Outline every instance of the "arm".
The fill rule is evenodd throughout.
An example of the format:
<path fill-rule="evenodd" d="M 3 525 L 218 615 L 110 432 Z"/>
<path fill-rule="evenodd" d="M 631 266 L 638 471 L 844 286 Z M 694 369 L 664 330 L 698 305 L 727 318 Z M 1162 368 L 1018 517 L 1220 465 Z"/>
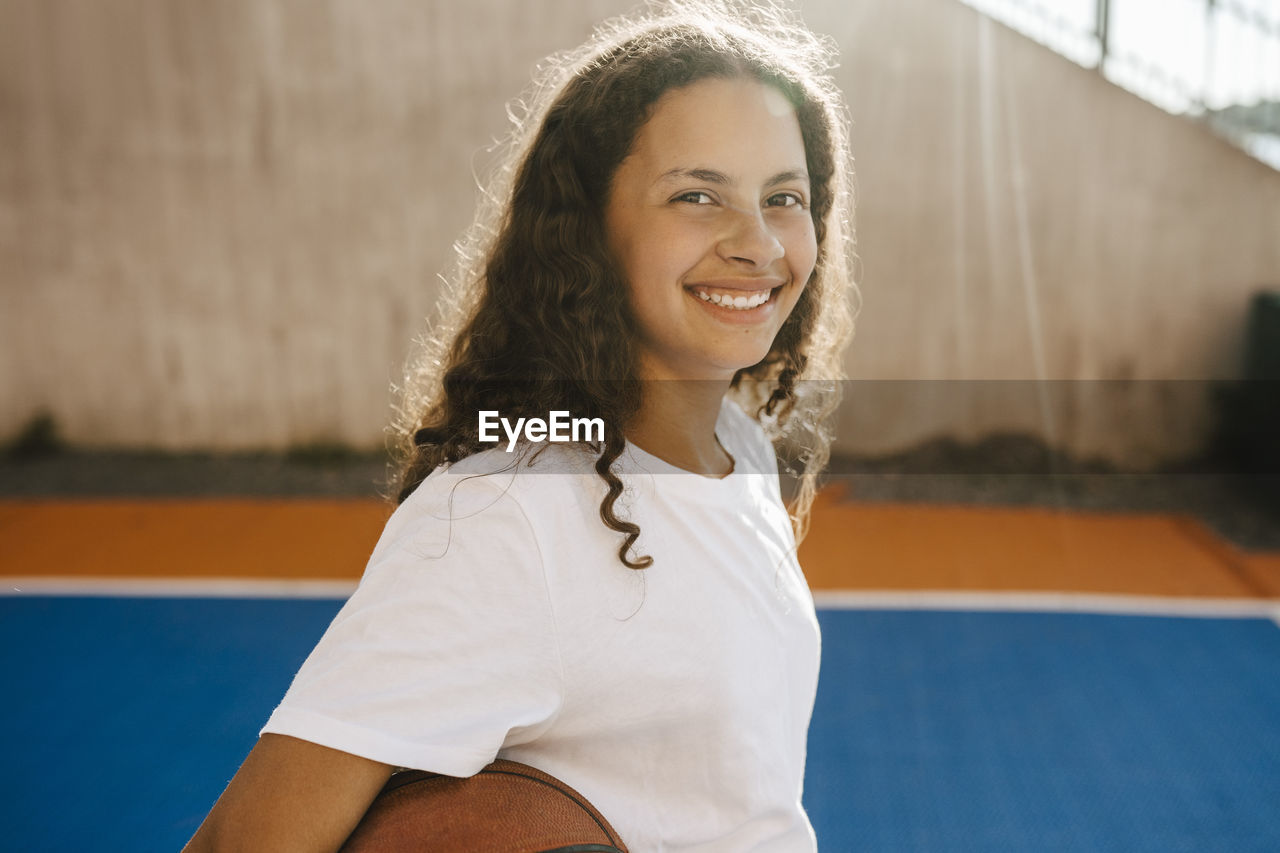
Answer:
<path fill-rule="evenodd" d="M 390 776 L 392 766 L 291 737 L 267 733 L 260 738 L 183 853 L 259 850 L 280 851 L 336 851 L 346 840 Z"/>
<path fill-rule="evenodd" d="M 397 764 L 468 777 L 493 760 L 515 723 L 531 728 L 552 719 L 560 706 L 563 682 L 553 616 L 538 544 L 523 511 L 503 488 L 482 478 L 452 477 L 402 504 L 388 523 L 359 586 L 300 669 L 255 746 L 186 848 L 186 853 L 336 851 L 349 836 Z M 317 745 L 315 738 L 380 760 Z"/>

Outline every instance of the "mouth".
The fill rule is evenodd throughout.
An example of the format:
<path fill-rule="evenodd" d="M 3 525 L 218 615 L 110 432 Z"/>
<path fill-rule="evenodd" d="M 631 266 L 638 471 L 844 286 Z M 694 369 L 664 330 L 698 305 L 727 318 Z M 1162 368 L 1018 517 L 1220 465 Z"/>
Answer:
<path fill-rule="evenodd" d="M 761 309 L 769 308 L 775 304 L 783 285 L 779 285 L 767 289 L 759 288 L 719 287 L 708 285 L 696 285 L 685 288 L 691 295 L 710 308 L 720 312 L 743 315 L 761 313 Z"/>

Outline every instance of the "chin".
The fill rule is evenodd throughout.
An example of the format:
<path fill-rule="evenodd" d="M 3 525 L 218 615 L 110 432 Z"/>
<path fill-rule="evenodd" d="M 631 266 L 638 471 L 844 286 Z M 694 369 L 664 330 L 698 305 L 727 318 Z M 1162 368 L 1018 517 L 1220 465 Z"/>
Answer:
<path fill-rule="evenodd" d="M 735 359 L 726 359 L 722 364 L 725 370 L 729 371 L 730 378 L 740 371 L 754 368 L 767 358 L 769 354 L 769 349 L 765 349 L 757 352 L 745 353 L 740 357 Z"/>

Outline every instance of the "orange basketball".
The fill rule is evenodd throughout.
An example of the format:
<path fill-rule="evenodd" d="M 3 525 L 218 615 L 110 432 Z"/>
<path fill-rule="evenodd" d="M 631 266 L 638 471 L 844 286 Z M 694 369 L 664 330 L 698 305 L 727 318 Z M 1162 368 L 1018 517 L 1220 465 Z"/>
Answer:
<path fill-rule="evenodd" d="M 557 853 L 626 853 L 626 848 L 604 817 L 580 794 L 550 775 L 518 762 L 498 760 L 466 779 L 418 771 L 406 771 L 393 775 L 342 848 L 340 853 L 406 853 L 424 851 L 447 853 Z"/>

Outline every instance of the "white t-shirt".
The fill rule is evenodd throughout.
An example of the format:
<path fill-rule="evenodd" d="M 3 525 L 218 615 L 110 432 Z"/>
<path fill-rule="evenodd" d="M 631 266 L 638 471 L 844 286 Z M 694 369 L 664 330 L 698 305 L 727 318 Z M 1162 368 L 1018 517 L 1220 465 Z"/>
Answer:
<path fill-rule="evenodd" d="M 593 470 L 594 456 L 571 445 L 543 445 L 536 459 L 514 467 L 515 454 L 490 449 L 432 473 L 390 518 L 356 592 L 340 611 L 262 731 L 289 735 L 389 764 L 459 776 L 472 775 L 497 757 L 524 762 L 560 778 L 598 807 L 632 851 L 807 851 L 817 847 L 801 803 L 806 741 L 818 676 L 819 634 L 812 599 L 796 560 L 793 535 L 781 500 L 773 450 L 759 425 L 727 400 L 718 418 L 717 436 L 736 464 L 723 480 L 691 474 L 630 445 L 618 462 L 626 490 L 614 509 L 642 529 L 631 555 L 651 555 L 655 563 L 645 570 L 627 569 L 616 557 L 623 535 L 604 526 L 598 512 L 607 487 Z"/>

